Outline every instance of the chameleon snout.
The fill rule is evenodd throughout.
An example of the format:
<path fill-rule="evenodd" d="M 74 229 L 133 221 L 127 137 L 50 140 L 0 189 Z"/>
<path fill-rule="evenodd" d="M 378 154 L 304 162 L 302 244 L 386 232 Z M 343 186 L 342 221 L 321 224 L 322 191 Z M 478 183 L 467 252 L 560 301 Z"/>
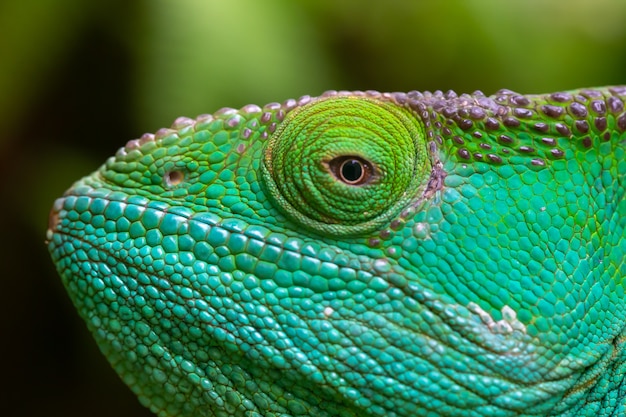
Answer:
<path fill-rule="evenodd" d="M 46 233 L 46 244 L 51 240 L 52 236 L 57 230 L 61 220 L 60 213 L 62 206 L 62 199 L 57 199 L 51 208 L 49 213 L 48 220 L 48 225 Z"/>

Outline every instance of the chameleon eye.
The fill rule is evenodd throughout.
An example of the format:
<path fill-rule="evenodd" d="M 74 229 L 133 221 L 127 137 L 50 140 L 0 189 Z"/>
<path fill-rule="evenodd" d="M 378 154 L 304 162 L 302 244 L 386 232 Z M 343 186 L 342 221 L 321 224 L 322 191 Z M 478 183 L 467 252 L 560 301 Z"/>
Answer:
<path fill-rule="evenodd" d="M 367 183 L 371 181 L 374 175 L 374 170 L 370 162 L 356 156 L 344 156 L 335 158 L 329 162 L 329 167 L 334 176 L 339 180 L 348 185 L 359 186 Z"/>
<path fill-rule="evenodd" d="M 415 194 L 426 187 L 432 167 L 420 119 L 409 110 L 387 101 L 357 96 L 336 96 L 314 101 L 296 108 L 289 112 L 267 142 L 261 167 L 263 183 L 273 204 L 294 221 L 317 232 L 335 235 L 352 235 L 371 231 L 394 218 Z"/>
<path fill-rule="evenodd" d="M 173 170 L 165 173 L 164 178 L 164 182 L 166 186 L 166 187 L 171 188 L 176 186 L 180 184 L 184 181 L 185 177 L 185 175 L 182 171 L 178 170 Z"/>

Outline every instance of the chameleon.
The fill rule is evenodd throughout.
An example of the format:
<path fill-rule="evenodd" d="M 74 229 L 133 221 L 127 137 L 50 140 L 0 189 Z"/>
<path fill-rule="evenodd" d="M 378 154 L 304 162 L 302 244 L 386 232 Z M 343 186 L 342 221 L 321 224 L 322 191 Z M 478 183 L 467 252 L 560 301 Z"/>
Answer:
<path fill-rule="evenodd" d="M 77 181 L 52 205 L 46 237 L 47 247 L 73 303 L 108 361 L 144 405 L 161 417 L 244 416 L 626 416 L 626 156 L 626 85 L 523 95 L 506 89 L 489 96 L 482 93 L 336 91 L 239 109 L 225 108 L 193 119 L 180 117 L 169 127 L 130 141 L 93 173 Z"/>

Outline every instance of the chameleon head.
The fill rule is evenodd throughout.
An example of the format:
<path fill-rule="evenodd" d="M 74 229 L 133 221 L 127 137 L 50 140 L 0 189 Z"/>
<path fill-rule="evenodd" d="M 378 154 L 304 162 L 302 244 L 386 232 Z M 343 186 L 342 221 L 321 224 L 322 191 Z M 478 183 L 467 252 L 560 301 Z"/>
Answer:
<path fill-rule="evenodd" d="M 624 321 L 623 288 L 623 248 L 601 258 L 589 250 L 609 250 L 592 232 L 588 237 L 574 224 L 562 232 L 552 231 L 550 222 L 579 220 L 580 211 L 561 169 L 584 178 L 587 167 L 560 160 L 541 165 L 501 143 L 489 145 L 490 135 L 479 136 L 451 116 L 476 102 L 454 96 L 330 92 L 318 98 L 225 110 L 193 119 L 179 118 L 171 128 L 131 141 L 97 171 L 74 184 L 53 206 L 47 236 L 49 249 L 71 297 L 111 364 L 146 406 L 163 416 L 236 415 L 346 416 L 387 415 L 409 416 L 437 412 L 443 415 L 486 416 L 518 411 L 536 415 L 577 403 L 580 386 L 595 380 L 617 354 Z M 624 213 L 624 164 L 611 163 L 604 161 L 615 212 Z M 603 212 L 604 238 L 623 243 L 625 221 Z M 484 102 L 474 114 L 486 126 L 505 117 L 495 103 Z M 467 161 L 466 150 L 480 142 L 494 148 L 485 160 Z M 520 142 L 531 137 L 521 130 L 507 134 Z M 565 155 L 575 155 L 563 137 L 559 143 Z M 613 151 L 623 160 L 624 146 Z M 607 308 L 593 311 L 598 302 Z M 503 133 L 494 128 L 493 138 Z"/>

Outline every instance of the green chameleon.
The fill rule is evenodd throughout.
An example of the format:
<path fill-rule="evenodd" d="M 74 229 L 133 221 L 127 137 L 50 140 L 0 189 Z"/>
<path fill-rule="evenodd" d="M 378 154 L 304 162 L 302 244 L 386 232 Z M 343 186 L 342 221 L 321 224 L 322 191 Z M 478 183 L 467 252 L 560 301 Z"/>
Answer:
<path fill-rule="evenodd" d="M 129 142 L 95 172 L 75 183 L 52 207 L 47 235 L 48 248 L 73 302 L 113 367 L 147 407 L 162 416 L 626 416 L 626 87 L 611 87 L 525 96 L 504 89 L 495 94 L 334 92 L 266 105 L 220 110 L 211 115 L 177 119 L 171 127 Z"/>

